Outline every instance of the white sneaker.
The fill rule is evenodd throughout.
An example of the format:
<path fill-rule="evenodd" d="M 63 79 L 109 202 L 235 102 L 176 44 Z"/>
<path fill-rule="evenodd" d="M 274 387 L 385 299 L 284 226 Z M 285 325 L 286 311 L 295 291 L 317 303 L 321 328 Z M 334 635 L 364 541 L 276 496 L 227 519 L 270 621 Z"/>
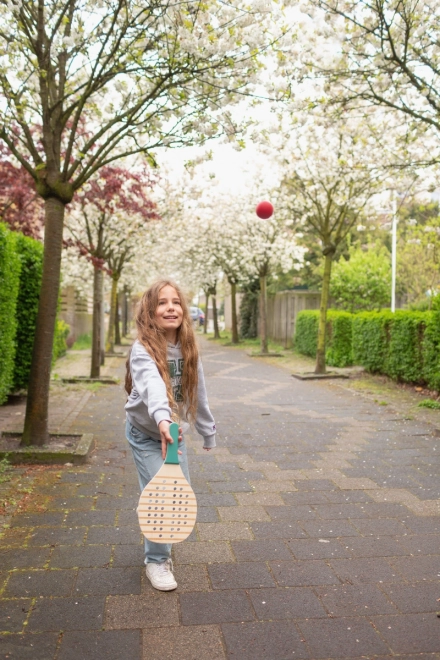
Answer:
<path fill-rule="evenodd" d="M 169 591 L 177 588 L 177 583 L 172 572 L 172 560 L 169 559 L 161 563 L 155 563 L 151 562 L 146 564 L 146 574 L 152 585 L 155 589 L 163 591 Z"/>

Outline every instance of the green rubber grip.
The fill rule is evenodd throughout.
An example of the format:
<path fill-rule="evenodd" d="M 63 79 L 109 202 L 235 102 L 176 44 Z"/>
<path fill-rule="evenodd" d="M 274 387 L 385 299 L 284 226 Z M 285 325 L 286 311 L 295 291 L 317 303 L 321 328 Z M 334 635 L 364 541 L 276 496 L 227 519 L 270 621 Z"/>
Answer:
<path fill-rule="evenodd" d="M 167 464 L 179 464 L 178 453 L 178 447 L 179 425 L 176 423 L 171 423 L 169 427 L 169 433 L 173 439 L 173 443 L 168 443 L 167 448 L 167 452 L 165 462 Z"/>

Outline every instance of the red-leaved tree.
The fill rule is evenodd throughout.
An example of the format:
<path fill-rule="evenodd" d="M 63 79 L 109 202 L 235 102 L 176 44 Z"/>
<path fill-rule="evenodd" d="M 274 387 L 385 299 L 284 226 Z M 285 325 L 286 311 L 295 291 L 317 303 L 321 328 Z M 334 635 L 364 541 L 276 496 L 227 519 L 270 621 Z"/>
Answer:
<path fill-rule="evenodd" d="M 66 221 L 66 243 L 77 247 L 80 254 L 92 262 L 94 269 L 93 298 L 93 321 L 92 344 L 91 377 L 99 377 L 104 355 L 104 348 L 102 340 L 103 298 L 104 272 L 108 273 L 112 279 L 111 305 L 107 346 L 108 351 L 114 351 L 114 332 L 116 312 L 118 283 L 125 266 L 134 256 L 142 239 L 146 224 L 150 221 L 158 218 L 155 205 L 149 196 L 156 179 L 146 167 L 139 171 L 131 171 L 123 167 L 105 166 L 100 170 L 99 174 L 84 185 L 77 195 L 74 202 L 69 206 Z"/>

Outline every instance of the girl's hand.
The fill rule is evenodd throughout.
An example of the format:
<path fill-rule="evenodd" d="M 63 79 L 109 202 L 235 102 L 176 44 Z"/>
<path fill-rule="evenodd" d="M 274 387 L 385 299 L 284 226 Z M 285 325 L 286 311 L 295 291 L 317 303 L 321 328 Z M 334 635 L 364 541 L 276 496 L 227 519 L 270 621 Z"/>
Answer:
<path fill-rule="evenodd" d="M 162 420 L 158 426 L 161 438 L 162 452 L 162 457 L 165 461 L 167 450 L 167 443 L 173 443 L 173 440 L 169 432 L 170 421 Z M 182 429 L 183 428 L 179 427 L 179 432 L 178 441 L 181 442 L 182 440 Z M 177 454 L 183 454 L 179 449 Z"/>

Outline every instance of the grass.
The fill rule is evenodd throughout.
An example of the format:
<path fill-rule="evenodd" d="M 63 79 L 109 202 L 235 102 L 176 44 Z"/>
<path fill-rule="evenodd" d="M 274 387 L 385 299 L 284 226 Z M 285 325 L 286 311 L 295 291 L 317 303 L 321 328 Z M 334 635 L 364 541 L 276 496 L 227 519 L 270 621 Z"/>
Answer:
<path fill-rule="evenodd" d="M 440 410 L 440 402 L 435 400 L 429 399 L 424 399 L 418 403 L 418 407 L 427 408 L 429 409 Z"/>
<path fill-rule="evenodd" d="M 92 344 L 92 338 L 91 334 L 84 334 L 79 336 L 78 336 L 71 348 L 74 350 L 83 350 L 91 348 Z"/>
<path fill-rule="evenodd" d="M 0 483 L 3 483 L 9 481 L 11 477 L 11 466 L 6 456 L 0 461 Z"/>

